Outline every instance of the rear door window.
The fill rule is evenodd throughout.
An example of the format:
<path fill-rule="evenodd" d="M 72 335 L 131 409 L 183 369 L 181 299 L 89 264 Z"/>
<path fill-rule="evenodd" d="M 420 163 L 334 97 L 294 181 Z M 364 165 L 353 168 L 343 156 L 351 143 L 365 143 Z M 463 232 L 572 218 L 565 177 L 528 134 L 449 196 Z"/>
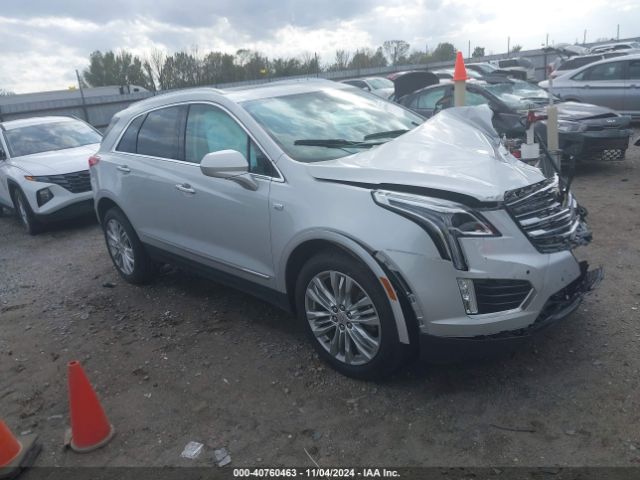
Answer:
<path fill-rule="evenodd" d="M 628 62 L 627 71 L 627 78 L 630 79 L 636 80 L 640 79 L 640 60 L 632 60 Z"/>
<path fill-rule="evenodd" d="M 623 80 L 623 66 L 624 62 L 612 62 L 608 63 L 596 65 L 579 73 L 573 77 L 574 80 L 593 81 L 608 81 Z"/>
<path fill-rule="evenodd" d="M 437 102 L 441 100 L 444 96 L 445 92 L 445 88 L 437 88 L 422 93 L 415 98 L 412 103 L 412 108 L 423 109 L 435 109 Z"/>
<path fill-rule="evenodd" d="M 173 159 L 181 159 L 181 137 L 182 125 L 186 108 L 185 106 L 174 106 L 155 110 L 148 113 L 139 131 L 137 141 L 137 153 L 143 155 Z"/>

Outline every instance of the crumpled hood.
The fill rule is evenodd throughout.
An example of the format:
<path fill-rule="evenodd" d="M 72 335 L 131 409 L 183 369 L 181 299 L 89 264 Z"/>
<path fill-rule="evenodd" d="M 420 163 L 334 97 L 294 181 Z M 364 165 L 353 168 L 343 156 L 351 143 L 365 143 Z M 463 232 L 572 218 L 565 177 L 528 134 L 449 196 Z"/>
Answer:
<path fill-rule="evenodd" d="M 541 181 L 545 178 L 539 169 L 530 166 L 516 159 L 505 150 L 491 123 L 492 111 L 485 105 L 476 107 L 461 107 L 444 110 L 417 128 L 387 143 L 363 152 L 338 159 L 310 164 L 307 167 L 310 174 L 318 179 L 374 184 L 390 184 L 431 188 L 471 196 L 481 201 L 501 201 L 505 191 L 525 186 Z"/>
<path fill-rule="evenodd" d="M 88 170 L 88 158 L 98 151 L 100 144 L 92 144 L 74 148 L 46 152 L 13 158 L 15 165 L 31 175 L 37 176 L 72 173 L 80 171 Z"/>
<path fill-rule="evenodd" d="M 573 102 L 563 102 L 557 104 L 558 112 L 558 118 L 565 120 L 582 120 L 597 117 L 609 116 L 614 117 L 618 116 L 618 114 L 609 108 L 595 105 Z M 544 110 L 546 113 L 546 106 Z"/>

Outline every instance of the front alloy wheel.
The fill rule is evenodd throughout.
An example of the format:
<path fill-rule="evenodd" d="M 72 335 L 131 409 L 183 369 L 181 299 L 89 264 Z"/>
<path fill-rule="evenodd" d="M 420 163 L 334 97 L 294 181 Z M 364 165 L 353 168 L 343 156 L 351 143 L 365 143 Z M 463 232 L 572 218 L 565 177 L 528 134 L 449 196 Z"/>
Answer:
<path fill-rule="evenodd" d="M 380 281 L 368 267 L 349 253 L 333 249 L 319 252 L 307 260 L 301 269 L 296 280 L 295 295 L 296 310 L 313 345 L 320 357 L 341 373 L 359 379 L 379 379 L 391 374 L 404 362 L 410 349 L 399 342 L 397 326 L 389 299 Z"/>
<path fill-rule="evenodd" d="M 307 286 L 305 297 L 306 316 L 312 331 L 323 348 L 334 358 L 349 365 L 362 365 L 372 360 L 379 351 L 381 340 L 380 320 L 373 302 L 361 286 L 351 277 L 337 271 L 325 271 L 317 274 Z"/>

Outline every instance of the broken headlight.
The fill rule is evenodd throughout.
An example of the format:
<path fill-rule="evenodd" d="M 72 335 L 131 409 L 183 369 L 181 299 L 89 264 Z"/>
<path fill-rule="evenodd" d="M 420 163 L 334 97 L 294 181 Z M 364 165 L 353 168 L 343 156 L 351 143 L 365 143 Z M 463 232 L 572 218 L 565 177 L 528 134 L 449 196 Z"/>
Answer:
<path fill-rule="evenodd" d="M 402 215 L 419 224 L 431 237 L 443 258 L 452 261 L 457 270 L 467 270 L 466 261 L 460 245 L 458 239 L 467 236 L 500 236 L 499 232 L 480 214 L 458 203 L 435 198 L 396 192 L 380 190 L 372 191 L 374 201 L 379 205 Z"/>

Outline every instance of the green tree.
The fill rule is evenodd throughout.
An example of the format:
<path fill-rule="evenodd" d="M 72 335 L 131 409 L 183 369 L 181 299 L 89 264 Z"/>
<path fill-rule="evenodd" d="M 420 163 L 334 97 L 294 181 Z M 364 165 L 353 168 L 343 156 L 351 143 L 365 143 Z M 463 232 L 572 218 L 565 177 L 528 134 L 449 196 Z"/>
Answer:
<path fill-rule="evenodd" d="M 485 56 L 485 49 L 484 47 L 476 46 L 473 51 L 472 54 L 472 58 L 483 57 Z"/>
<path fill-rule="evenodd" d="M 453 44 L 447 42 L 439 43 L 432 53 L 430 58 L 434 61 L 447 61 L 454 60 L 456 56 L 456 50 Z"/>
<path fill-rule="evenodd" d="M 410 44 L 403 40 L 388 40 L 383 43 L 383 48 L 389 61 L 390 65 L 397 65 L 406 61 L 406 55 L 410 48 Z"/>
<path fill-rule="evenodd" d="M 0 88 L 0 96 L 10 96 L 15 95 L 15 93 L 11 91 L 4 89 Z"/>
<path fill-rule="evenodd" d="M 116 54 L 112 51 L 108 51 L 103 54 L 101 51 L 94 51 L 90 56 L 89 67 L 83 71 L 82 77 L 86 84 L 93 87 L 113 85 L 138 85 L 148 89 L 154 89 L 155 87 L 153 79 L 145 68 L 141 59 L 126 51 L 122 51 Z"/>
<path fill-rule="evenodd" d="M 511 48 L 510 52 L 513 53 L 517 53 L 521 51 L 522 50 L 522 46 L 518 44 L 517 44 L 512 47 Z"/>
<path fill-rule="evenodd" d="M 413 65 L 428 63 L 431 58 L 429 54 L 425 52 L 417 51 L 415 51 L 411 53 L 407 59 L 407 63 Z"/>

